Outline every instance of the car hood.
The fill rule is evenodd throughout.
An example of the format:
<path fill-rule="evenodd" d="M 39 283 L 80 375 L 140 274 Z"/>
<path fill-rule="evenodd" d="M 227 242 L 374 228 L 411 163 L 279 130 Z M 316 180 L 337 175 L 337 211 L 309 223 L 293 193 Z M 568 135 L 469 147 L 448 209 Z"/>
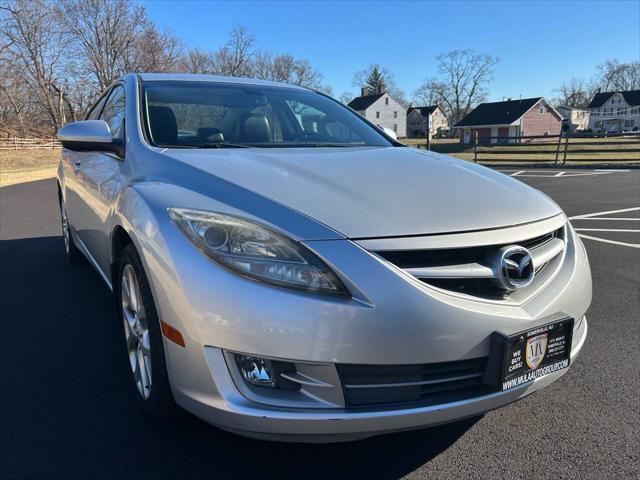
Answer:
<path fill-rule="evenodd" d="M 431 234 L 470 231 L 503 227 L 532 222 L 560 214 L 562 210 L 545 195 L 521 182 L 490 169 L 447 156 L 406 147 L 354 147 L 340 148 L 320 148 L 173 149 L 164 152 L 180 161 L 299 211 L 349 238 L 371 238 Z"/>

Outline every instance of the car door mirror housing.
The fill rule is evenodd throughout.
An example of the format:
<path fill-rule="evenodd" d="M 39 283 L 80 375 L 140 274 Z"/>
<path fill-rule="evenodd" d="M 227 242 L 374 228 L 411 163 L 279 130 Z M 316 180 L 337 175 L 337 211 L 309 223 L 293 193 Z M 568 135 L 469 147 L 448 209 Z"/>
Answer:
<path fill-rule="evenodd" d="M 71 123 L 58 130 L 57 136 L 64 148 L 75 151 L 98 151 L 114 153 L 120 157 L 124 157 L 124 143 L 121 139 L 113 138 L 108 125 L 104 120 L 86 120 Z"/>
<path fill-rule="evenodd" d="M 389 137 L 397 141 L 397 135 L 395 131 L 387 127 L 381 126 L 383 125 L 378 124 L 377 127 L 381 130 Z"/>

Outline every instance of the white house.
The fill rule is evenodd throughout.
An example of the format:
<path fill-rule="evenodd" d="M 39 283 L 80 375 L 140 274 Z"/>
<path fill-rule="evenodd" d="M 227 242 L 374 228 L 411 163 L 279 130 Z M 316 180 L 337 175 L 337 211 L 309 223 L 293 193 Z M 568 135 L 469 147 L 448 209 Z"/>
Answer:
<path fill-rule="evenodd" d="M 407 114 L 407 136 L 413 138 L 425 138 L 429 116 L 431 117 L 431 135 L 433 136 L 446 134 L 449 129 L 448 120 L 441 108 L 437 105 L 417 107 L 409 107 Z"/>
<path fill-rule="evenodd" d="M 366 118 L 371 122 L 378 125 L 389 128 L 395 131 L 398 137 L 406 137 L 406 108 L 396 101 L 386 92 L 375 94 L 370 93 L 367 88 L 362 88 L 362 95 L 353 99 L 348 106 Z"/>
<path fill-rule="evenodd" d="M 599 132 L 618 133 L 624 131 L 636 131 L 640 129 L 640 90 L 635 90 L 631 91 L 609 92 L 596 93 L 590 103 L 589 108 L 590 113 L 589 128 L 594 132 Z"/>
<path fill-rule="evenodd" d="M 569 126 L 569 131 L 573 132 L 577 130 L 585 130 L 589 128 L 589 122 L 590 114 L 589 110 L 565 106 L 559 106 L 555 109 L 562 115 L 563 123 Z"/>

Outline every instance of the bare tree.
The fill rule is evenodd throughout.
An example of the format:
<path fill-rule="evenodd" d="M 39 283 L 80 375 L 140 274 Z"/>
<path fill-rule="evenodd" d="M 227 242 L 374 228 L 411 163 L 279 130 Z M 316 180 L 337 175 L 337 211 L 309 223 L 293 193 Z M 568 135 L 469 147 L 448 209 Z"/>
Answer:
<path fill-rule="evenodd" d="M 27 88 L 40 113 L 46 115 L 55 130 L 70 120 L 76 119 L 76 112 L 68 94 L 68 86 L 63 76 L 65 58 L 64 53 L 67 47 L 68 41 L 64 33 L 57 28 L 54 16 L 49 4 L 43 0 L 16 0 L 3 2 L 0 12 L 2 23 L 0 34 L 3 51 L 0 61 L 3 68 L 13 77 L 21 79 L 22 84 Z"/>
<path fill-rule="evenodd" d="M 0 123 L 7 132 L 11 130 L 22 137 L 28 134 L 27 117 L 30 105 L 28 99 L 28 93 L 26 90 L 26 86 L 20 78 L 13 75 L 3 69 L 0 73 L 0 113 Z"/>
<path fill-rule="evenodd" d="M 596 87 L 602 91 L 624 91 L 640 89 L 640 61 L 634 61 L 627 63 L 622 63 L 615 59 L 610 59 L 597 66 L 598 73 L 595 83 Z"/>
<path fill-rule="evenodd" d="M 338 100 L 345 105 L 347 105 L 353 100 L 354 96 L 351 92 L 347 91 L 344 92 L 339 95 Z"/>
<path fill-rule="evenodd" d="M 495 68 L 500 59 L 489 54 L 479 54 L 471 50 L 455 50 L 437 55 L 438 67 L 441 75 L 436 78 L 427 79 L 418 90 L 422 91 L 422 95 L 427 95 L 444 109 L 452 123 L 456 123 L 486 97 L 486 84 L 492 79 Z"/>
<path fill-rule="evenodd" d="M 424 106 L 428 106 L 436 104 L 439 102 L 439 98 L 436 92 L 440 88 L 436 88 L 437 86 L 432 85 L 432 81 L 426 81 L 421 85 L 413 92 L 412 101 L 417 105 Z"/>
<path fill-rule="evenodd" d="M 589 104 L 592 93 L 584 80 L 577 78 L 572 78 L 569 82 L 565 81 L 555 90 L 558 95 L 553 101 L 556 105 L 562 105 L 575 108 L 586 108 Z"/>
<path fill-rule="evenodd" d="M 177 68 L 188 73 L 203 74 L 210 74 L 215 73 L 215 57 L 212 53 L 196 48 L 189 48 L 182 57 Z"/>
<path fill-rule="evenodd" d="M 183 52 L 178 40 L 169 33 L 160 31 L 147 17 L 143 7 L 128 0 L 15 0 L 0 0 L 0 120 L 5 127 L 10 121 L 12 130 L 24 135 L 31 126 L 46 124 L 48 129 L 57 129 L 68 121 L 76 119 L 90 104 L 98 93 L 123 74 L 132 71 L 162 72 L 167 71 L 183 71 L 195 73 L 213 73 L 234 76 L 255 76 L 330 92 L 330 87 L 322 84 L 322 76 L 308 61 L 285 54 L 276 55 L 256 50 L 254 37 L 245 27 L 237 26 L 231 31 L 228 41 L 217 51 L 190 49 Z"/>
<path fill-rule="evenodd" d="M 93 74 L 99 90 L 104 89 L 117 78 L 126 71 L 137 42 L 144 30 L 146 19 L 144 8 L 125 0 L 59 0 L 56 9 L 60 25 L 69 32 L 76 48 L 80 54 L 78 59 L 82 67 Z"/>
<path fill-rule="evenodd" d="M 292 84 L 325 91 L 328 87 L 322 85 L 322 75 L 310 65 L 308 61 L 304 59 L 297 59 L 289 54 L 274 55 L 266 51 L 256 53 L 252 69 L 254 77 L 261 79 L 288 83 Z"/>
<path fill-rule="evenodd" d="M 178 41 L 174 36 L 167 32 L 160 32 L 150 21 L 145 21 L 145 25 L 142 31 L 137 37 L 129 54 L 124 65 L 125 71 L 148 72 L 169 72 L 176 71 L 179 67 L 182 54 L 181 48 Z"/>
<path fill-rule="evenodd" d="M 221 75 L 240 77 L 247 77 L 252 75 L 252 61 L 255 54 L 255 38 L 244 26 L 238 25 L 232 29 L 229 39 L 224 46 L 217 51 L 214 56 L 214 72 Z"/>

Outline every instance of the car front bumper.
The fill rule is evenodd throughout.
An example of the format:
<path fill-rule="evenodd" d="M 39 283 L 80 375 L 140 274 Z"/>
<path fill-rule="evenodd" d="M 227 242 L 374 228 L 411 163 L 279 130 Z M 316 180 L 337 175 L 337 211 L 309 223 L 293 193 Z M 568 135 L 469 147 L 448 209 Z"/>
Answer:
<path fill-rule="evenodd" d="M 277 441 L 318 443 L 348 441 L 360 439 L 375 435 L 427 427 L 448 423 L 479 415 L 519 400 L 550 384 L 566 373 L 568 369 L 555 372 L 505 392 L 496 392 L 462 401 L 416 408 L 388 409 L 361 411 L 351 411 L 343 409 L 309 410 L 277 408 L 259 404 L 247 399 L 239 393 L 229 372 L 222 350 L 208 346 L 204 353 L 219 395 L 206 397 L 186 395 L 182 392 L 176 392 L 176 400 L 189 411 L 208 422 L 221 428 L 248 437 Z M 586 340 L 588 327 L 586 316 L 575 324 L 571 354 L 571 363 L 575 360 Z"/>
<path fill-rule="evenodd" d="M 343 239 L 311 240 L 303 242 L 344 280 L 354 297 L 347 299 L 296 292 L 250 280 L 219 267 L 199 252 L 167 218 L 149 231 L 154 234 L 140 244 L 160 319 L 182 332 L 185 347 L 163 340 L 170 382 L 175 400 L 188 411 L 219 427 L 249 436 L 294 441 L 339 441 L 440 424 L 478 415 L 517 400 L 551 383 L 567 370 L 561 370 L 505 392 L 484 393 L 465 400 L 440 402 L 429 406 L 356 409 L 334 401 L 303 408 L 289 404 L 262 401 L 244 393 L 229 368 L 226 353 L 235 352 L 261 357 L 308 364 L 378 366 L 446 363 L 485 358 L 491 354 L 491 334 L 517 332 L 559 315 L 576 319 L 572 344 L 572 358 L 578 353 L 586 337 L 586 320 L 582 321 L 591 301 L 591 275 L 585 249 L 571 230 L 561 265 L 531 296 L 502 301 L 487 300 L 452 294 L 429 286 L 390 264 L 355 242 Z"/>

